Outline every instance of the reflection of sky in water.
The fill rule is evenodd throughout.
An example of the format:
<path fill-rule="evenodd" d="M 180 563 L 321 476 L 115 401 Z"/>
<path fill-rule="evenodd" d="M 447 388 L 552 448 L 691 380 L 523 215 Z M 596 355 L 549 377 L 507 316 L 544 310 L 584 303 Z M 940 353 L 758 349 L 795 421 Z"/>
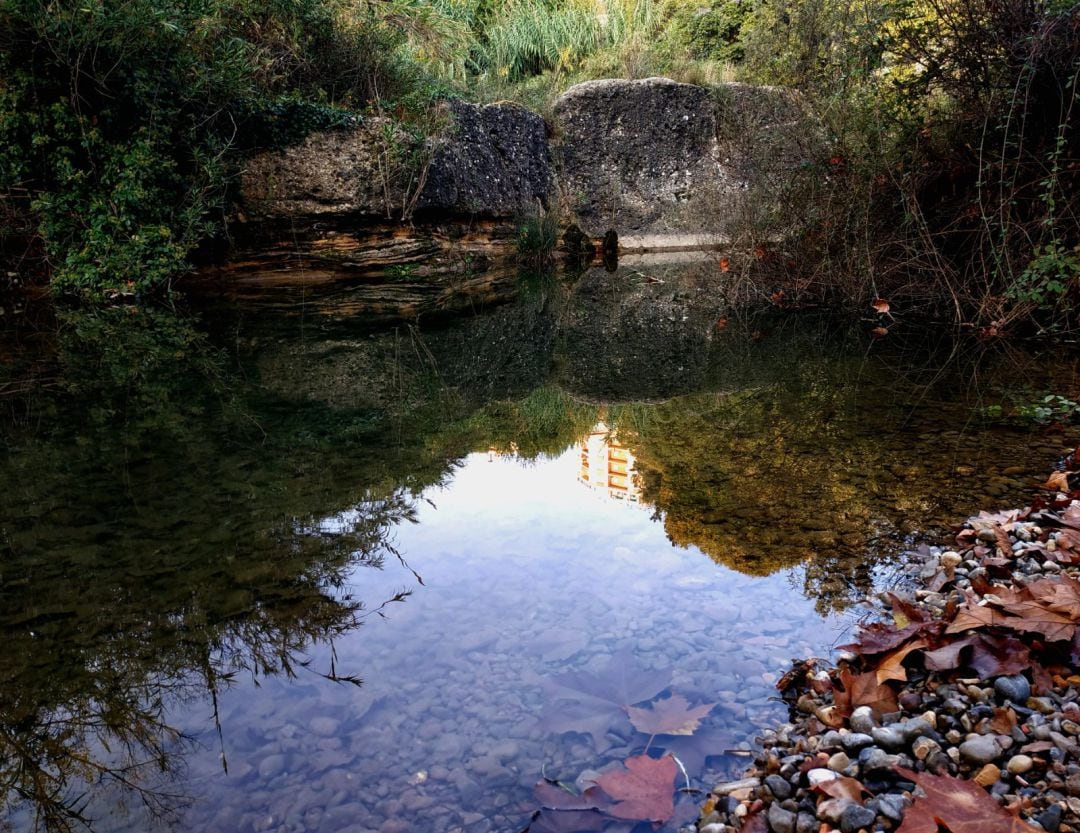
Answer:
<path fill-rule="evenodd" d="M 421 587 L 392 558 L 384 571 L 359 570 L 352 592 L 373 604 L 408 586 L 415 595 L 336 643 L 337 673 L 363 676 L 363 688 L 333 684 L 301 669 L 293 682 L 273 677 L 254 686 L 242 681 L 221 697 L 220 712 L 229 776 L 222 776 L 216 734 L 205 710 L 192 715 L 186 728 L 206 746 L 190 759 L 188 792 L 199 797 L 181 824 L 188 829 L 232 831 L 518 831 L 528 818 L 530 787 L 544 772 L 571 781 L 583 771 L 641 750 L 616 737 L 606 753 L 597 754 L 588 735 L 546 733 L 535 726 L 548 698 L 541 686 L 543 678 L 566 668 L 601 668 L 616 650 L 629 647 L 646 667 L 674 666 L 672 689 L 719 704 L 702 731 L 732 734 L 734 746 L 780 714 L 770 685 L 788 657 L 823 652 L 837 637 L 839 623 L 823 623 L 784 573 L 757 580 L 717 566 L 697 551 L 674 549 L 650 513 L 610 500 L 579 482 L 580 449 L 571 449 L 557 459 L 532 463 L 480 454 L 470 455 L 447 488 L 425 492 L 416 524 L 398 528 L 396 546 L 425 582 Z M 710 759 L 706 779 L 741 765 L 732 755 Z M 326 672 L 332 658 L 319 654 L 312 667 Z M 324 523 L 325 530 L 349 521 L 345 515 Z"/>

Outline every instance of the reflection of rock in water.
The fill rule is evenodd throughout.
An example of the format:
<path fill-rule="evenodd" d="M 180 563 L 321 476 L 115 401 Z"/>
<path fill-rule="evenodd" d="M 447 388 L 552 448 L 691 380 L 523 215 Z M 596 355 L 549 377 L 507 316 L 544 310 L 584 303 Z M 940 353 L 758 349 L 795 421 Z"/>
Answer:
<path fill-rule="evenodd" d="M 656 268 L 645 273 L 634 270 L 621 270 L 611 275 L 598 268 L 585 273 L 568 303 L 562 324 L 558 352 L 560 383 L 570 392 L 586 398 L 609 402 L 665 399 L 697 389 L 705 379 L 713 327 L 721 304 L 714 289 L 708 286 L 702 272 L 688 271 L 683 266 L 678 272 Z"/>
<path fill-rule="evenodd" d="M 487 399 L 524 396 L 545 383 L 550 373 L 555 340 L 555 319 L 548 303 L 543 298 L 527 298 L 518 303 L 497 308 L 484 315 L 465 319 L 454 326 L 426 333 L 425 339 L 442 382 L 463 392 L 468 398 L 482 401 Z"/>
<path fill-rule="evenodd" d="M 556 326 L 546 304 L 524 302 L 498 307 L 482 315 L 470 316 L 445 327 L 426 329 L 404 326 L 374 336 L 357 334 L 339 326 L 322 332 L 298 323 L 272 345 L 261 350 L 258 361 L 263 383 L 277 394 L 295 400 L 315 400 L 336 408 L 359 409 L 409 405 L 411 399 L 432 396 L 431 382 L 438 388 L 455 391 L 470 401 L 522 396 L 543 384 L 549 374 Z"/>

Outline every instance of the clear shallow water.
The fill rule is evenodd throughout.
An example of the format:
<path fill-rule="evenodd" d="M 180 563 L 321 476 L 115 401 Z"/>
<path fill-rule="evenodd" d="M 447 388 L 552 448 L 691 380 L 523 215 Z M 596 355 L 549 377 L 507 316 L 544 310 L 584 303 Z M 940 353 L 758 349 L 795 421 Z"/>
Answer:
<path fill-rule="evenodd" d="M 1027 497 L 1029 486 L 1076 438 L 1024 422 L 983 418 L 997 404 L 1006 418 L 1042 390 L 1073 395 L 1077 376 L 1070 358 L 955 349 L 932 334 L 873 343 L 861 325 L 773 316 L 717 327 L 718 309 L 706 275 L 690 270 L 644 284 L 637 272 L 587 274 L 575 284 L 526 287 L 518 301 L 446 326 L 366 332 L 346 320 L 248 317 L 241 310 L 196 325 L 167 315 L 69 316 L 46 342 L 9 333 L 0 355 L 25 396 L 5 398 L 0 478 L 0 773 L 10 787 L 2 818 L 13 831 L 86 819 L 92 830 L 351 831 L 517 831 L 529 819 L 531 787 L 543 774 L 569 782 L 642 750 L 674 749 L 698 787 L 738 771 L 757 729 L 781 717 L 771 685 L 789 657 L 825 652 L 858 609 L 848 607 L 888 571 L 907 534 Z M 606 722 L 588 721 L 553 683 L 572 670 L 600 675 L 671 668 L 646 699 L 673 693 L 716 706 L 691 737 L 648 740 L 615 708 Z M 611 446 L 599 423 L 617 427 L 618 448 Z"/>
<path fill-rule="evenodd" d="M 718 702 L 706 726 L 716 744 L 712 773 L 737 765 L 739 758 L 721 753 L 752 739 L 754 729 L 780 717 L 770 686 L 786 657 L 823 652 L 834 639 L 838 625 L 815 616 L 812 603 L 792 593 L 788 574 L 755 579 L 718 567 L 698 552 L 673 548 L 647 508 L 606 500 L 578 482 L 579 452 L 573 449 L 556 459 L 527 465 L 513 459 L 471 454 L 448 487 L 424 493 L 436 504 L 422 506 L 415 525 L 399 530 L 396 543 L 425 581 L 407 602 L 364 626 L 362 637 L 336 643 L 338 667 L 363 669 L 364 688 L 323 686 L 302 699 L 287 682 L 275 681 L 256 690 L 243 685 L 220 699 L 225 746 L 233 776 L 219 777 L 214 734 L 203 727 L 208 750 L 192 762 L 207 773 L 197 786 L 204 799 L 185 816 L 188 829 L 437 830 L 518 830 L 528 821 L 530 788 L 544 772 L 572 782 L 582 772 L 640 752 L 641 736 L 598 753 L 588 736 L 555 733 L 537 725 L 549 697 L 542 680 L 568 668 L 603 669 L 611 656 L 626 648 L 646 667 L 673 666 L 671 688 Z M 408 573 L 390 566 L 384 573 L 354 575 L 350 583 L 365 597 L 381 598 L 414 581 Z M 281 765 L 281 774 L 259 777 Z"/>

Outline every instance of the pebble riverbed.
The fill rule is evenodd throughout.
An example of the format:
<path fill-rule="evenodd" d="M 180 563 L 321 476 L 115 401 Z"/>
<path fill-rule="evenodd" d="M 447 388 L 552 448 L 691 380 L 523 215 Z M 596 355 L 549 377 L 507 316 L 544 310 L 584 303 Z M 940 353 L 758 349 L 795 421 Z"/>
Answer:
<path fill-rule="evenodd" d="M 719 567 L 694 549 L 674 549 L 647 507 L 616 503 L 577 483 L 574 450 L 557 459 L 532 463 L 470 455 L 447 489 L 426 492 L 417 524 L 400 529 L 396 543 L 425 581 L 421 587 L 393 562 L 383 572 L 361 571 L 351 592 L 374 601 L 408 585 L 416 593 L 336 642 L 338 671 L 362 675 L 363 687 L 333 684 L 300 669 L 297 679 L 263 678 L 257 687 L 242 680 L 220 696 L 221 743 L 205 702 L 188 711 L 182 728 L 200 742 L 178 786 L 191 800 L 174 829 L 227 833 L 367 833 L 520 831 L 532 812 L 531 789 L 542 773 L 572 781 L 585 771 L 632 754 L 617 743 L 599 755 L 587 735 L 546 733 L 536 723 L 545 703 L 543 679 L 571 668 L 601 668 L 617 650 L 629 648 L 644 667 L 673 666 L 672 688 L 718 702 L 706 728 L 731 738 L 730 747 L 744 753 L 710 758 L 705 769 L 690 774 L 704 788 L 745 768 L 753 738 L 785 717 L 773 686 L 791 657 L 821 654 L 850 628 L 845 618 L 822 619 L 800 592 L 797 569 L 758 579 Z M 116 813 L 115 830 L 139 830 L 127 811 Z M 313 667 L 326 667 L 326 651 L 313 656 Z M 222 745 L 229 767 L 222 772 Z"/>
<path fill-rule="evenodd" d="M 922 773 L 973 782 L 1015 817 L 1002 816 L 1009 829 L 1069 833 L 1080 830 L 1080 679 L 1066 669 L 1038 692 L 1032 686 L 1033 671 L 981 677 L 959 663 L 952 670 L 917 674 L 900 688 L 897 711 L 884 712 L 860 705 L 838 727 L 832 692 L 799 685 L 790 718 L 764 731 L 753 765 L 738 778 L 715 785 L 698 825 L 699 833 L 725 833 L 750 829 L 780 833 L 887 831 L 900 828 L 917 795 L 915 779 Z M 984 517 L 968 520 L 968 535 L 1011 568 L 1011 574 L 995 582 L 1010 591 L 1047 579 L 1080 575 L 1070 557 L 1055 558 L 1061 523 L 1053 512 L 1042 515 L 1045 525 L 1002 512 L 996 527 Z M 968 549 L 933 547 L 911 554 L 909 600 L 937 618 L 965 598 L 976 584 L 990 579 L 985 560 Z M 942 780 L 953 801 L 965 803 L 956 782 Z M 822 785 L 844 782 L 863 785 L 858 794 Z M 836 659 L 842 665 L 860 661 L 854 653 L 841 652 Z M 926 586 L 942 574 L 950 579 L 941 590 Z M 808 672 L 827 687 L 825 666 Z M 989 826 L 991 805 L 977 812 Z M 1041 644 L 1037 633 L 1024 644 Z"/>

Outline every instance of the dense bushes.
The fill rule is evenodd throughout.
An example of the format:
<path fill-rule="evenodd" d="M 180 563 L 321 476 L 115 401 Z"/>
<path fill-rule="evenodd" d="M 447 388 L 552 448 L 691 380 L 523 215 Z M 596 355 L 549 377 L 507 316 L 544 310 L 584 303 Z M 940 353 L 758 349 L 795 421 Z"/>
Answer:
<path fill-rule="evenodd" d="M 228 184 L 228 162 L 255 136 L 272 143 L 277 126 L 293 132 L 304 119 L 277 120 L 282 107 L 318 126 L 334 122 L 336 107 L 359 108 L 376 96 L 402 96 L 415 87 L 419 69 L 403 57 L 404 32 L 391 15 L 393 2 L 354 6 L 329 0 L 131 0 L 125 3 L 30 0 L 4 0 L 0 7 L 0 214 L 0 236 L 26 226 L 29 216 L 57 290 L 97 296 L 159 289 L 184 270 L 190 251 L 216 227 Z"/>
<path fill-rule="evenodd" d="M 802 230 L 784 260 L 799 286 L 838 292 L 861 302 L 880 293 L 947 301 L 955 316 L 995 331 L 1034 314 L 1044 323 L 1068 319 L 1080 292 L 1080 146 L 1074 114 L 1080 66 L 1080 18 L 1076 0 L 571 0 L 270 0 L 134 0 L 119 5 L 100 0 L 0 0 L 0 258 L 17 259 L 29 248 L 42 257 L 57 290 L 99 296 L 165 288 L 185 268 L 192 250 L 218 228 L 235 159 L 246 150 L 296 141 L 308 130 L 343 123 L 367 107 L 415 113 L 447 84 L 468 98 L 517 98 L 537 107 L 578 79 L 659 74 L 700 83 L 727 77 L 798 88 L 821 116 L 832 146 L 829 158 L 810 162 L 788 203 L 803 215 L 785 226 Z"/>
<path fill-rule="evenodd" d="M 745 75 L 753 80 L 794 85 L 805 92 L 825 119 L 834 142 L 833 163 L 824 198 L 834 200 L 838 211 L 825 213 L 805 255 L 846 277 L 845 288 L 866 294 L 904 291 L 936 304 L 944 300 L 953 316 L 993 334 L 1020 320 L 1065 324 L 1080 297 L 1078 192 L 1080 160 L 1074 108 L 1080 64 L 1080 21 L 1076 3 L 1045 0 L 910 0 L 899 4 L 878 0 L 764 0 L 744 29 Z"/>

